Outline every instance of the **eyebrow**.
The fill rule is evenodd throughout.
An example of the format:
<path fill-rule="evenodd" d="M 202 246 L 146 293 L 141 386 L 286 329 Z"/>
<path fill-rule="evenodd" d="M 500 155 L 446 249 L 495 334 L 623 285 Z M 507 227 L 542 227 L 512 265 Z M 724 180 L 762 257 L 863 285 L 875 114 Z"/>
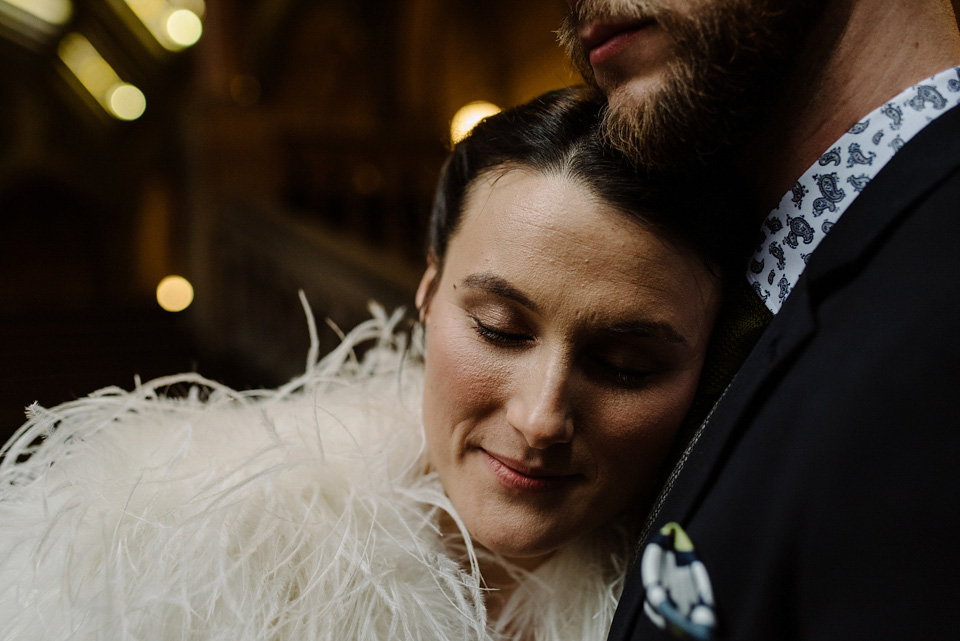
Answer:
<path fill-rule="evenodd" d="M 661 321 L 639 320 L 620 323 L 605 328 L 606 333 L 614 335 L 622 335 L 627 334 L 637 336 L 654 338 L 666 342 L 678 344 L 686 344 L 687 340 L 671 324 Z"/>
<path fill-rule="evenodd" d="M 687 340 L 671 324 L 662 321 L 646 320 L 636 320 L 618 323 L 602 328 L 603 333 L 611 335 L 630 335 L 647 338 L 652 338 L 673 344 L 686 344 Z M 479 289 L 492 294 L 513 300 L 534 312 L 539 312 L 537 305 L 503 278 L 488 272 L 469 274 L 461 282 L 466 288 Z"/>
<path fill-rule="evenodd" d="M 514 287 L 504 279 L 488 272 L 482 272 L 468 275 L 462 280 L 462 284 L 468 288 L 479 289 L 495 295 L 513 300 L 534 312 L 539 312 L 537 305 L 525 295 Z"/>

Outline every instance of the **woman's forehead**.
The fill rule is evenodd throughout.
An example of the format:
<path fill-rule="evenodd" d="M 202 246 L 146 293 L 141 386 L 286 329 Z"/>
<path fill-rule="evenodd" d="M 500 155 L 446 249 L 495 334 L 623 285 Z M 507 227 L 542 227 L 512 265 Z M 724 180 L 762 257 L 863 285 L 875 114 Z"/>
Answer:
<path fill-rule="evenodd" d="M 497 255 L 506 260 L 527 261 L 577 272 L 597 261 L 603 261 L 605 268 L 633 278 L 646 270 L 659 271 L 660 263 L 681 261 L 690 252 L 678 247 L 655 229 L 622 213 L 618 208 L 604 201 L 578 179 L 559 173 L 544 174 L 524 169 L 511 169 L 484 176 L 474 184 L 465 205 L 461 223 L 452 247 L 462 253 L 482 252 L 488 261 Z"/>
<path fill-rule="evenodd" d="M 465 201 L 460 229 L 472 221 L 477 222 L 490 215 L 496 216 L 501 228 L 515 227 L 515 231 L 525 228 L 538 229 L 546 234 L 560 234 L 578 231 L 579 242 L 589 242 L 594 235 L 591 231 L 613 227 L 621 229 L 625 238 L 647 229 L 646 225 L 623 214 L 618 208 L 602 199 L 579 178 L 559 171 L 543 172 L 524 167 L 502 167 L 495 170 L 486 172 L 472 182 Z M 602 218 L 603 225 L 598 225 Z"/>
<path fill-rule="evenodd" d="M 681 324 L 699 325 L 704 315 L 713 316 L 711 308 L 719 298 L 719 285 L 697 255 L 668 241 L 647 225 L 629 219 L 576 180 L 557 174 L 540 174 L 523 170 L 510 170 L 489 176 L 474 187 L 464 209 L 460 229 L 450 244 L 444 272 L 449 282 L 476 280 L 476 273 L 500 278 L 546 309 L 563 308 L 589 314 L 608 312 L 621 315 L 639 307 L 652 310 Z"/>

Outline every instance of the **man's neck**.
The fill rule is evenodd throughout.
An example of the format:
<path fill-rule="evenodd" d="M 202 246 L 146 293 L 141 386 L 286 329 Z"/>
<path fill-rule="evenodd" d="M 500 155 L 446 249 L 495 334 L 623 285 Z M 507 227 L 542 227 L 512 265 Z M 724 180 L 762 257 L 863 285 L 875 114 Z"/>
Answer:
<path fill-rule="evenodd" d="M 782 96 L 770 114 L 745 146 L 739 163 L 753 194 L 757 210 L 765 215 L 793 185 L 797 178 L 846 131 L 866 115 L 906 88 L 944 69 L 960 64 L 960 31 L 947 3 L 941 9 L 933 2 L 910 0 L 831 0 L 810 40 L 814 43 L 804 50 L 795 70 L 787 80 Z"/>

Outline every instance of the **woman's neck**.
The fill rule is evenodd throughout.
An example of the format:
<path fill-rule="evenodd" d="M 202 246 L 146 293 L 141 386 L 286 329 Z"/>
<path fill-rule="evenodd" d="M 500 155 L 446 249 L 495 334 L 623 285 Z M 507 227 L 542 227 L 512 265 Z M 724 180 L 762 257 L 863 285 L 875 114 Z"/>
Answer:
<path fill-rule="evenodd" d="M 486 549 L 474 542 L 482 584 L 485 588 L 484 597 L 484 605 L 488 619 L 494 627 L 499 620 L 504 608 L 520 584 L 524 573 L 531 572 L 544 563 L 552 554 L 529 558 L 507 559 Z M 447 551 L 465 567 L 470 566 L 466 551 L 462 543 L 461 533 L 448 513 L 441 513 L 439 525 L 447 545 Z"/>

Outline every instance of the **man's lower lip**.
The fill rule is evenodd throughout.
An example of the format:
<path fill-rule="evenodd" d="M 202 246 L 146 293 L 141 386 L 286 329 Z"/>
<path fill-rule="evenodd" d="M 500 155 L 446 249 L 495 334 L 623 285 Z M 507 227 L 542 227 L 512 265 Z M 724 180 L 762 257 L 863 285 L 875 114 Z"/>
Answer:
<path fill-rule="evenodd" d="M 572 475 L 535 477 L 524 474 L 510 467 L 488 453 L 484 452 L 484 457 L 489 467 L 501 484 L 511 489 L 526 492 L 544 492 L 556 489 L 569 482 L 573 477 Z"/>
<path fill-rule="evenodd" d="M 602 63 L 608 59 L 619 53 L 631 44 L 642 31 L 653 24 L 648 22 L 638 25 L 637 27 L 620 32 L 591 49 L 589 53 L 589 63 L 594 66 Z"/>

